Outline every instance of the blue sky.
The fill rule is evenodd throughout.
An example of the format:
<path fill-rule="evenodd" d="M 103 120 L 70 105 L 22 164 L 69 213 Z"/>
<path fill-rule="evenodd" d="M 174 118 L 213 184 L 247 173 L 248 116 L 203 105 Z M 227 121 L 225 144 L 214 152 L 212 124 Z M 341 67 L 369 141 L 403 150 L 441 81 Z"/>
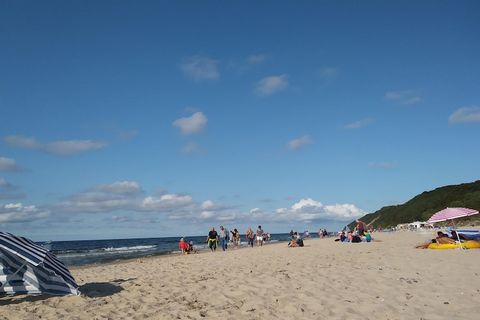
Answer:
<path fill-rule="evenodd" d="M 5 1 L 0 4 L 0 178 L 0 228 L 38 240 L 120 238 L 205 234 L 210 226 L 225 225 L 242 229 L 261 223 L 270 232 L 288 232 L 291 228 L 316 230 L 320 227 L 335 229 L 359 216 L 387 205 L 402 203 L 420 192 L 440 186 L 478 180 L 480 169 L 480 59 L 480 4 L 476 1 L 264 1 L 260 3 L 232 1 L 227 4 L 217 1 Z"/>

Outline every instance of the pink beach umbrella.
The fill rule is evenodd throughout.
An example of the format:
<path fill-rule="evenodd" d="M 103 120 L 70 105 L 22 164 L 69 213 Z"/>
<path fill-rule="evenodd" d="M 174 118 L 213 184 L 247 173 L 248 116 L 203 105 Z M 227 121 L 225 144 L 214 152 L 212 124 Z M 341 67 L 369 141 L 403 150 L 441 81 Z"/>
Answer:
<path fill-rule="evenodd" d="M 477 210 L 472 209 L 468 208 L 448 208 L 448 207 L 434 214 L 428 221 L 428 223 L 433 223 L 445 221 L 474 215 L 479 213 L 479 211 Z"/>

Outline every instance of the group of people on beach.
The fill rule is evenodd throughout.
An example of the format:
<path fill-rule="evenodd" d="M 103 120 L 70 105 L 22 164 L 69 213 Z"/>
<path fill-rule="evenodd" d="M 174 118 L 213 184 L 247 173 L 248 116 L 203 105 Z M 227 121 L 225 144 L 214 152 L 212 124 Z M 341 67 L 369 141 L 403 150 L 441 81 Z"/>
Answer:
<path fill-rule="evenodd" d="M 194 246 L 193 241 L 188 242 L 182 237 L 179 242 L 179 248 L 182 254 L 185 254 L 196 253 L 196 250 Z"/>
<path fill-rule="evenodd" d="M 289 247 L 303 247 L 304 245 L 304 239 L 309 237 L 309 235 L 308 231 L 306 231 L 304 232 L 304 236 L 302 237 L 299 232 L 293 231 L 293 228 L 290 232 L 290 240 L 288 244 Z"/>
<path fill-rule="evenodd" d="M 235 228 L 229 232 L 227 228 L 221 225 L 218 233 L 213 226 L 208 234 L 207 238 L 207 242 L 208 246 L 212 252 L 216 251 L 218 243 L 224 252 L 228 249 L 228 244 L 231 243 L 234 248 L 238 248 L 241 243 L 241 237 L 239 231 Z M 270 234 L 265 232 L 260 225 L 259 225 L 255 233 L 250 226 L 247 230 L 245 234 L 245 239 L 248 245 L 249 246 L 253 247 L 256 240 L 256 246 L 263 246 L 264 242 L 269 242 L 271 237 Z"/>
<path fill-rule="evenodd" d="M 353 231 L 349 231 L 343 230 L 342 232 L 338 233 L 338 238 L 335 239 L 335 241 L 344 242 L 356 243 L 367 242 L 371 242 L 373 239 L 371 235 L 371 231 L 368 230 L 368 226 L 362 221 L 357 219 L 356 221 L 356 225 Z"/>

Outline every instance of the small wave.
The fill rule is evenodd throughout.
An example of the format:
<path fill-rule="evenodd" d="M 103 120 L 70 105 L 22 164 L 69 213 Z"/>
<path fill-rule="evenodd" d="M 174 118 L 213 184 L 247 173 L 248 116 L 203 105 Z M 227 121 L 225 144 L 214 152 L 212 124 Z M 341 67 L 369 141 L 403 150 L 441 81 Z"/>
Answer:
<path fill-rule="evenodd" d="M 123 254 L 128 253 L 143 252 L 152 251 L 158 246 L 154 245 L 148 245 L 144 246 L 120 247 L 114 248 L 116 247 L 110 247 L 97 249 L 87 250 L 72 250 L 58 251 L 54 252 L 57 256 L 64 257 L 78 257 L 93 256 L 97 256 L 111 254 Z"/>
<path fill-rule="evenodd" d="M 143 251 L 147 251 L 156 248 L 156 245 L 147 245 L 146 246 L 142 246 L 122 247 L 117 247 L 119 248 L 112 247 L 100 249 L 106 252 L 128 252 Z"/>

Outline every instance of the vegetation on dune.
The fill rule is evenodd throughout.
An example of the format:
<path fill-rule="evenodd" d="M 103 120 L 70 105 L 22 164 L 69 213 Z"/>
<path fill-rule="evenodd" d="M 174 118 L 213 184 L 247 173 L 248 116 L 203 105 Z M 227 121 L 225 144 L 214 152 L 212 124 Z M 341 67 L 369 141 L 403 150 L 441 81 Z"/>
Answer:
<path fill-rule="evenodd" d="M 447 207 L 465 207 L 480 210 L 480 180 L 474 182 L 441 187 L 431 191 L 424 192 L 416 196 L 404 204 L 384 207 L 377 211 L 366 215 L 359 219 L 376 228 L 387 228 L 403 223 L 408 223 L 416 221 L 427 221 L 434 213 Z M 472 224 L 480 221 L 480 215 L 478 215 L 459 220 L 459 224 Z M 348 226 L 352 229 L 355 225 L 355 221 Z"/>

